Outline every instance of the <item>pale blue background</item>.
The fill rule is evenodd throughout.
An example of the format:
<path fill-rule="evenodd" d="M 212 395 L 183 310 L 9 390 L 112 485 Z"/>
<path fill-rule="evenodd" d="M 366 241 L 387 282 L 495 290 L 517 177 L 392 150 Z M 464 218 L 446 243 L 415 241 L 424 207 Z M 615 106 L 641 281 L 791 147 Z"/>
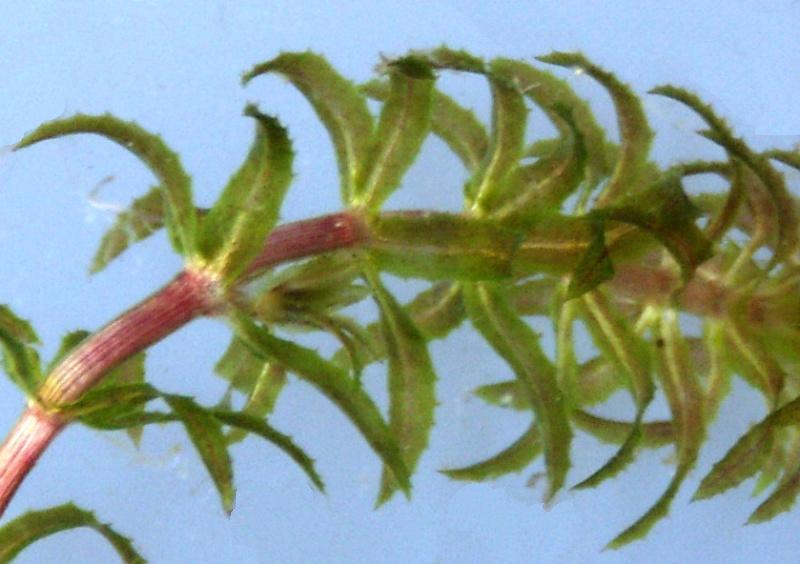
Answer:
<path fill-rule="evenodd" d="M 252 124 L 239 116 L 246 101 L 256 101 L 288 123 L 297 149 L 297 181 L 282 214 L 287 221 L 338 209 L 333 155 L 323 129 L 299 95 L 279 78 L 260 79 L 245 91 L 239 87 L 239 73 L 281 51 L 311 48 L 326 55 L 345 75 L 367 80 L 380 54 L 393 55 L 446 42 L 484 56 L 530 57 L 554 50 L 581 50 L 643 92 L 664 81 L 687 86 L 715 105 L 753 144 L 792 146 L 800 134 L 800 2 L 638 1 L 593 2 L 283 2 L 117 1 L 55 2 L 5 1 L 0 9 L 0 146 L 9 145 L 41 121 L 78 112 L 112 112 L 163 134 L 195 178 L 198 203 L 206 206 L 249 147 Z M 215 492 L 178 427 L 149 430 L 138 453 L 119 435 L 103 435 L 71 427 L 46 454 L 11 505 L 8 515 L 74 500 L 135 538 L 142 552 L 155 563 L 288 562 L 687 562 L 771 562 L 796 560 L 800 549 L 798 511 L 764 526 L 740 527 L 756 504 L 746 486 L 714 501 L 688 505 L 698 473 L 648 539 L 621 552 L 599 553 L 604 544 L 648 507 L 670 479 L 669 449 L 648 454 L 621 478 L 595 492 L 563 493 L 548 511 L 540 505 L 541 490 L 524 486 L 536 466 L 521 474 L 486 485 L 455 484 L 436 473 L 437 468 L 467 463 L 504 447 L 524 429 L 525 418 L 485 408 L 467 394 L 476 385 L 508 374 L 475 337 L 465 332 L 432 348 L 441 376 L 436 431 L 416 478 L 413 502 L 397 500 L 376 513 L 372 509 L 380 466 L 350 425 L 310 388 L 296 383 L 284 395 L 273 421 L 311 451 L 328 483 L 328 496 L 316 494 L 304 476 L 275 450 L 251 441 L 235 448 L 239 504 L 230 519 L 222 515 Z M 93 206 L 87 195 L 107 176 L 115 177 L 100 193 L 105 202 L 124 204 L 147 188 L 151 177 L 129 156 L 105 141 L 70 137 L 17 154 L 0 153 L 0 299 L 34 322 L 50 355 L 63 332 L 79 327 L 96 328 L 167 281 L 181 266 L 161 235 L 141 246 L 102 275 L 88 279 L 85 268 L 114 213 Z M 148 360 L 149 375 L 160 387 L 214 401 L 223 388 L 210 370 L 228 340 L 222 324 L 201 320 L 153 349 Z M 454 157 L 432 140 L 392 206 L 456 206 L 463 176 Z M 654 152 L 661 161 L 719 153 L 690 133 L 700 124 L 686 111 L 668 101 L 648 97 L 645 105 L 658 134 Z M 115 555 L 94 533 L 83 531 L 54 536 L 23 555 L 19 562 L 115 562 Z M 699 466 L 705 470 L 764 409 L 748 391 L 728 401 Z M 576 443 L 573 481 L 587 474 L 613 451 L 584 438 Z M 442 83 L 460 99 L 482 105 L 478 113 L 488 115 L 486 88 L 475 78 L 447 78 Z M 0 381 L 0 433 L 11 427 L 23 404 L 19 392 Z M 590 97 L 605 125 L 615 123 L 607 97 L 585 77 L 571 77 L 577 89 Z M 377 371 L 368 374 L 371 390 L 379 390 Z"/>

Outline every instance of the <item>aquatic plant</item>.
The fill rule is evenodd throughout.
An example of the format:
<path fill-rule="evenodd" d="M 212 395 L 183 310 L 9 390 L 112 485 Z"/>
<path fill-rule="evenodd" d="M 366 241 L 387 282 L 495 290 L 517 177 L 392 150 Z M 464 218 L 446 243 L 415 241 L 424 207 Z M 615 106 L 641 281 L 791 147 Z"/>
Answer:
<path fill-rule="evenodd" d="M 741 437 L 703 479 L 694 498 L 709 498 L 757 475 L 759 491 L 773 489 L 749 519 L 763 522 L 791 508 L 800 489 L 800 318 L 797 204 L 776 164 L 800 169 L 800 153 L 787 150 L 754 151 L 694 94 L 669 84 L 650 91 L 681 103 L 700 116 L 708 128 L 699 133 L 724 149 L 726 160 L 682 162 L 661 168 L 648 156 L 652 137 L 640 100 L 625 84 L 578 53 L 552 53 L 538 62 L 581 70 L 609 92 L 618 117 L 619 143 L 611 142 L 589 108 L 563 80 L 528 62 L 500 58 L 488 61 L 444 47 L 382 61 L 377 79 L 356 87 L 314 53 L 284 53 L 244 74 L 245 83 L 269 74 L 281 74 L 305 96 L 329 133 L 337 158 L 342 212 L 277 226 L 282 200 L 292 182 L 293 147 L 280 121 L 250 104 L 243 112 L 256 124 L 252 149 L 209 210 L 193 204 L 191 181 L 174 152 L 156 135 L 111 115 L 79 115 L 42 124 L 15 145 L 15 151 L 55 137 L 81 133 L 101 134 L 136 155 L 152 172 L 158 183 L 122 213 L 103 239 L 90 270 L 98 273 L 135 243 L 166 227 L 172 247 L 185 258 L 185 268 L 168 284 L 94 333 L 78 330 L 67 334 L 56 357 L 43 365 L 32 325 L 7 307 L 0 308 L 0 337 L 5 371 L 26 395 L 28 406 L 0 449 L 0 511 L 4 510 L 27 473 L 63 427 L 76 423 L 102 430 L 125 430 L 136 444 L 145 425 L 181 423 L 217 487 L 224 511 L 234 509 L 233 465 L 227 447 L 251 434 L 266 440 L 291 458 L 321 491 L 324 484 L 307 452 L 269 423 L 269 416 L 291 376 L 323 393 L 351 421 L 384 464 L 376 502 L 383 505 L 399 491 L 409 496 L 412 475 L 427 447 L 436 408 L 436 373 L 427 345 L 468 323 L 508 365 L 508 376 L 475 389 L 476 396 L 495 406 L 529 412 L 530 424 L 509 447 L 471 465 L 441 471 L 452 479 L 478 482 L 521 471 L 543 456 L 548 499 L 567 486 L 573 433 L 582 432 L 619 446 L 615 454 L 571 487 L 588 489 L 621 474 L 642 449 L 673 445 L 676 471 L 659 500 L 609 543 L 614 549 L 644 536 L 667 513 L 679 487 L 694 468 L 708 429 L 737 374 L 764 397 L 769 414 Z M 202 315 L 228 322 L 233 339 L 215 369 L 230 391 L 214 406 L 158 390 L 144 378 L 145 349 Z M 467 169 L 462 211 L 383 210 L 430 134 L 442 139 Z M 129 540 L 85 510 L 70 504 L 24 514 L 0 529 L 0 559 L 8 560 L 36 539 L 71 527 L 91 527 L 107 538 L 125 561 L 143 561 Z M 437 74 L 449 71 L 477 74 L 488 82 L 493 100 L 490 126 L 436 88 Z M 384 360 L 389 398 L 387 418 L 360 382 L 363 369 Z M 285 328 L 331 334 L 342 348 L 329 358 L 299 343 Z M 383 282 L 384 273 L 428 281 L 429 287 L 402 305 Z M 636 413 L 630 420 L 604 418 L 591 411 L 618 391 L 629 394 Z M 529 108 L 537 107 L 554 125 L 554 138 L 527 139 Z M 682 180 L 699 174 L 720 177 L 727 189 L 688 194 Z M 525 318 L 551 318 L 557 345 L 547 352 Z M 590 334 L 597 356 L 579 362 L 573 335 L 579 324 Z M 369 298 L 376 304 L 377 322 L 349 317 L 347 308 Z M 668 420 L 648 420 L 647 410 L 656 394 L 663 394 L 671 412 Z M 679 315 L 687 312 L 702 320 L 702 336 L 684 336 Z M 233 409 L 232 396 L 244 397 L 243 408 Z M 377 116 L 369 109 L 368 98 L 378 103 Z"/>

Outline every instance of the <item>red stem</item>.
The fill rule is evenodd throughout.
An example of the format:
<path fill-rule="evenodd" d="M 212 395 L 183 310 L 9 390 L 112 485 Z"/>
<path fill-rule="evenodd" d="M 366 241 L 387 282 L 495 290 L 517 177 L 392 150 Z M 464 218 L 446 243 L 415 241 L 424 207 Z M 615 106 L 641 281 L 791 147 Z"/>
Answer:
<path fill-rule="evenodd" d="M 39 390 L 38 399 L 41 405 L 34 404 L 28 407 L 0 448 L 0 517 L 22 481 L 49 444 L 70 420 L 48 408 L 74 401 L 99 382 L 110 369 L 170 334 L 196 317 L 215 313 L 225 305 L 225 297 L 212 274 L 187 268 L 162 289 L 121 315 L 87 339 L 58 364 Z M 264 269 L 284 262 L 361 244 L 366 241 L 368 232 L 359 216 L 345 212 L 284 225 L 274 230 L 267 239 L 264 250 L 253 262 L 243 277 L 243 282 L 254 277 Z"/>

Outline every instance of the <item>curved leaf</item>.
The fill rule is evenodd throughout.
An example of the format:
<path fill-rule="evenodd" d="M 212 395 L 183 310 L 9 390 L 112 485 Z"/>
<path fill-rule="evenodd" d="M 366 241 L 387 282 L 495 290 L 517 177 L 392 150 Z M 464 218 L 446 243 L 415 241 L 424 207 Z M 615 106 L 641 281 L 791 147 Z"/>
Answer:
<path fill-rule="evenodd" d="M 380 326 L 387 353 L 389 388 L 389 425 L 400 446 L 406 466 L 411 473 L 428 444 L 430 432 L 434 422 L 435 394 L 435 375 L 424 338 L 407 313 L 383 285 L 377 273 L 370 267 L 366 267 L 364 273 L 380 312 Z M 389 470 L 384 470 L 378 501 L 378 505 L 388 501 L 396 490 L 397 485 Z"/>
<path fill-rule="evenodd" d="M 451 150 L 457 155 L 468 171 L 475 172 L 483 162 L 489 143 L 489 139 L 484 126 L 477 118 L 473 112 L 463 107 L 448 96 L 434 89 L 433 95 L 431 125 L 431 131 L 446 143 Z M 360 86 L 360 91 L 373 99 L 384 101 L 389 97 L 389 85 L 386 81 L 372 80 Z"/>
<path fill-rule="evenodd" d="M 110 526 L 97 520 L 94 513 L 82 509 L 71 503 L 42 510 L 30 511 L 11 521 L 0 529 L 0 561 L 9 562 L 14 558 L 25 548 L 34 542 L 50 535 L 66 530 L 82 527 L 91 528 L 106 538 L 124 562 L 131 564 L 145 564 L 145 560 L 134 548 L 130 539 L 121 535 Z"/>
<path fill-rule="evenodd" d="M 212 413 L 215 418 L 222 423 L 248 433 L 256 434 L 268 441 L 283 451 L 297 463 L 320 491 L 324 491 L 324 483 L 314 467 L 314 461 L 299 447 L 294 443 L 290 437 L 277 431 L 261 419 L 246 413 L 224 410 L 213 410 Z"/>
<path fill-rule="evenodd" d="M 163 194 L 166 210 L 166 223 L 171 240 L 175 248 L 185 256 L 190 256 L 194 254 L 196 224 L 196 214 L 192 199 L 190 179 L 184 170 L 177 155 L 169 149 L 159 136 L 150 133 L 134 123 L 121 120 L 109 114 L 97 116 L 78 114 L 70 118 L 54 120 L 43 124 L 20 140 L 15 147 L 15 151 L 44 140 L 76 133 L 94 133 L 105 137 L 117 143 L 134 154 L 146 164 L 158 179 Z"/>
<path fill-rule="evenodd" d="M 528 112 L 520 89 L 503 74 L 503 60 L 493 60 L 487 68 L 487 78 L 490 84 L 492 96 L 492 126 L 490 140 L 483 163 L 466 187 L 467 198 L 472 201 L 472 211 L 480 215 L 491 212 L 507 202 L 508 198 L 514 194 L 509 192 L 509 181 L 523 154 Z"/>
<path fill-rule="evenodd" d="M 378 209 L 381 205 L 398 186 L 402 177 L 415 159 L 430 128 L 433 91 L 435 76 L 426 62 L 412 55 L 389 62 L 387 67 L 390 77 L 390 93 L 383 107 L 362 172 L 358 177 L 350 204 L 361 205 L 373 210 Z"/>
<path fill-rule="evenodd" d="M 754 475 L 762 466 L 769 455 L 774 437 L 775 429 L 787 425 L 800 425 L 800 397 L 795 399 L 774 411 L 737 440 L 736 444 L 714 465 L 712 469 L 703 479 L 695 494 L 693 499 L 706 499 L 736 486 L 746 479 Z"/>
<path fill-rule="evenodd" d="M 286 129 L 274 118 L 260 113 L 253 105 L 245 108 L 245 114 L 255 119 L 257 124 L 256 138 L 247 158 L 238 171 L 234 174 L 220 197 L 202 221 L 198 239 L 198 251 L 216 273 L 222 277 L 224 284 L 231 285 L 263 248 L 265 238 L 277 222 L 281 203 L 291 181 L 293 153 Z"/>
<path fill-rule="evenodd" d="M 541 434 L 549 485 L 547 499 L 551 498 L 563 485 L 569 466 L 569 449 L 572 436 L 567 416 L 564 395 L 558 387 L 554 367 L 539 347 L 537 335 L 519 318 L 512 311 L 499 289 L 485 284 L 467 285 L 464 289 L 465 306 L 469 317 L 475 327 L 492 347 L 509 365 L 526 388 Z"/>
<path fill-rule="evenodd" d="M 402 458 L 400 450 L 394 437 L 371 398 L 340 368 L 325 360 L 315 352 L 291 342 L 276 337 L 254 323 L 242 314 L 236 314 L 234 320 L 238 336 L 257 355 L 268 361 L 274 360 L 304 380 L 312 384 L 337 405 L 356 426 L 376 453 L 392 471 L 399 485 L 407 495 L 410 490 L 409 472 Z"/>
<path fill-rule="evenodd" d="M 508 474 L 521 471 L 531 463 L 542 451 L 540 436 L 535 424 L 531 424 L 524 434 L 508 447 L 497 454 L 485 460 L 465 467 L 459 468 L 440 470 L 440 472 L 455 480 L 476 481 L 484 481 L 497 478 Z"/>
<path fill-rule="evenodd" d="M 637 191 L 645 167 L 653 134 L 649 127 L 639 98 L 612 74 L 593 64 L 580 53 L 572 53 L 554 52 L 546 56 L 536 58 L 540 61 L 561 66 L 578 68 L 585 72 L 607 89 L 612 98 L 616 110 L 621 141 L 621 154 L 615 166 L 611 178 L 598 199 L 598 206 L 603 206 L 613 202 L 623 194 Z"/>
<path fill-rule="evenodd" d="M 159 187 L 153 187 L 143 196 L 134 200 L 129 208 L 119 213 L 114 224 L 104 235 L 90 267 L 90 273 L 94 274 L 102 270 L 114 259 L 126 250 L 131 245 L 148 237 L 164 226 L 164 202 L 163 189 Z"/>
<path fill-rule="evenodd" d="M 705 136 L 721 146 L 731 155 L 739 159 L 749 167 L 761 180 L 772 198 L 777 215 L 778 242 L 768 270 L 789 256 L 797 248 L 800 237 L 798 233 L 798 218 L 792 197 L 782 176 L 770 165 L 768 157 L 757 154 L 741 139 L 734 136 L 728 125 L 694 94 L 684 89 L 665 84 L 653 89 L 649 92 L 671 98 L 684 104 L 698 114 L 710 126 L 710 131 L 702 132 Z"/>
<path fill-rule="evenodd" d="M 636 540 L 643 538 L 658 521 L 667 515 L 672 501 L 684 480 L 695 464 L 701 444 L 705 436 L 705 428 L 702 393 L 691 365 L 687 348 L 680 331 L 677 312 L 672 309 L 666 309 L 661 312 L 657 334 L 658 368 L 659 379 L 669 404 L 675 430 L 677 465 L 675 473 L 666 490 L 654 505 L 634 523 L 612 540 L 608 546 L 616 549 Z"/>
<path fill-rule="evenodd" d="M 227 514 L 231 513 L 234 507 L 235 497 L 235 490 L 233 484 L 233 469 L 225 438 L 219 421 L 207 410 L 196 403 L 190 397 L 166 394 L 162 397 L 179 418 L 214 482 L 220 497 L 224 509 Z"/>
<path fill-rule="evenodd" d="M 257 65 L 243 76 L 243 84 L 262 74 L 273 72 L 283 75 L 305 96 L 328 131 L 336 152 L 340 176 L 342 201 L 350 202 L 354 194 L 356 180 L 366 162 L 373 131 L 373 119 L 366 102 L 352 83 L 343 77 L 321 56 L 310 52 L 297 53 L 284 53 L 267 62 Z"/>

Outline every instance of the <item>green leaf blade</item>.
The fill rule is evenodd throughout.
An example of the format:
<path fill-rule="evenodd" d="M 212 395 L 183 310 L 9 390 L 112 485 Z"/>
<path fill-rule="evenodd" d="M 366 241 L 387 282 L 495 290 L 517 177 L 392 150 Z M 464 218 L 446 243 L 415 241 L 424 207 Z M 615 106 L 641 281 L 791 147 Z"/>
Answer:
<path fill-rule="evenodd" d="M 98 116 L 82 114 L 78 114 L 70 118 L 54 120 L 43 124 L 20 140 L 15 147 L 15 151 L 44 140 L 72 134 L 85 133 L 98 134 L 115 142 L 132 153 L 145 163 L 157 178 L 163 194 L 166 211 L 166 224 L 174 247 L 185 256 L 193 256 L 196 232 L 196 212 L 192 200 L 190 179 L 184 170 L 177 155 L 158 136 L 148 132 L 133 122 L 126 122 L 108 114 Z"/>
<path fill-rule="evenodd" d="M 369 150 L 362 173 L 359 177 L 350 204 L 376 210 L 399 185 L 402 177 L 413 162 L 430 130 L 435 77 L 430 67 L 423 59 L 409 56 L 389 62 L 388 67 L 390 78 L 390 92 L 381 112 L 378 125 Z"/>
<path fill-rule="evenodd" d="M 112 527 L 99 521 L 92 512 L 81 509 L 72 503 L 69 503 L 43 510 L 35 511 L 30 511 L 11 521 L 0 529 L 0 561 L 9 562 L 28 546 L 34 542 L 50 535 L 66 530 L 83 527 L 91 528 L 103 536 L 111 545 L 125 563 L 132 564 L 145 564 L 145 560 L 134 548 L 131 540 L 115 531 Z"/>
<path fill-rule="evenodd" d="M 290 437 L 276 430 L 264 421 L 247 413 L 224 410 L 213 410 L 213 416 L 224 424 L 261 437 L 276 446 L 296 462 L 307 475 L 314 485 L 321 491 L 325 491 L 324 482 L 315 469 L 313 459 L 305 453 L 305 451 L 295 444 Z"/>
<path fill-rule="evenodd" d="M 256 66 L 242 77 L 245 85 L 254 78 L 266 73 L 278 73 L 287 78 L 307 99 L 328 131 L 336 152 L 340 176 L 342 201 L 346 203 L 352 199 L 357 178 L 366 162 L 373 130 L 373 120 L 366 103 L 354 85 L 339 74 L 322 56 L 309 52 L 297 53 L 284 53 L 269 61 Z"/>
<path fill-rule="evenodd" d="M 612 202 L 621 195 L 635 190 L 645 168 L 653 136 L 639 99 L 628 86 L 619 81 L 614 75 L 592 63 L 580 53 L 571 53 L 555 52 L 537 59 L 543 62 L 566 67 L 573 67 L 581 69 L 601 84 L 610 94 L 616 110 L 621 141 L 621 155 L 614 169 L 608 184 L 604 189 L 598 201 L 601 206 Z"/>
<path fill-rule="evenodd" d="M 440 472 L 452 479 L 477 482 L 491 480 L 512 473 L 520 472 L 530 464 L 542 451 L 542 445 L 539 434 L 535 424 L 531 424 L 523 435 L 506 448 L 490 458 L 465 467 L 441 470 Z"/>
<path fill-rule="evenodd" d="M 189 397 L 166 394 L 162 397 L 179 418 L 208 471 L 220 496 L 224 511 L 229 515 L 234 508 L 235 496 L 235 490 L 233 484 L 233 469 L 225 438 L 219 422 L 211 412 L 200 406 Z"/>
<path fill-rule="evenodd" d="M 365 267 L 365 275 L 379 309 L 381 330 L 387 353 L 390 403 L 389 416 L 389 426 L 397 439 L 408 470 L 413 472 L 421 455 L 427 447 L 430 433 L 434 423 L 435 395 L 435 375 L 425 339 L 408 314 L 383 285 L 377 273 L 370 267 Z M 397 484 L 389 470 L 384 470 L 378 500 L 379 505 L 389 500 L 397 489 Z"/>
<path fill-rule="evenodd" d="M 94 255 L 90 268 L 90 273 L 94 274 L 106 268 L 108 264 L 135 243 L 146 239 L 164 226 L 164 196 L 162 187 L 153 187 L 143 196 L 134 200 L 130 207 L 120 213 L 111 228 L 104 234 L 99 247 Z"/>
<path fill-rule="evenodd" d="M 526 388 L 541 434 L 549 485 L 547 497 L 552 497 L 563 485 L 570 465 L 569 452 L 572 436 L 567 415 L 565 398 L 558 386 L 554 368 L 540 348 L 536 334 L 520 319 L 513 313 L 499 289 L 483 284 L 465 286 L 464 294 L 466 308 L 469 317 L 475 327 L 493 348 L 509 365 Z"/>
<path fill-rule="evenodd" d="M 244 163 L 232 177 L 219 199 L 203 219 L 198 244 L 200 254 L 222 278 L 224 284 L 231 285 L 262 249 L 266 237 L 278 221 L 279 209 L 291 181 L 293 152 L 286 129 L 274 118 L 260 113 L 253 105 L 245 108 L 245 114 L 255 119 L 257 124 L 256 138 Z"/>
<path fill-rule="evenodd" d="M 254 353 L 263 357 L 267 361 L 276 361 L 301 378 L 311 384 L 337 405 L 359 430 L 372 448 L 392 471 L 395 478 L 405 493 L 410 492 L 409 472 L 404 462 L 397 442 L 373 401 L 342 369 L 325 360 L 315 352 L 291 342 L 275 337 L 239 313 L 235 319 L 238 334 L 244 343 L 251 347 Z"/>

